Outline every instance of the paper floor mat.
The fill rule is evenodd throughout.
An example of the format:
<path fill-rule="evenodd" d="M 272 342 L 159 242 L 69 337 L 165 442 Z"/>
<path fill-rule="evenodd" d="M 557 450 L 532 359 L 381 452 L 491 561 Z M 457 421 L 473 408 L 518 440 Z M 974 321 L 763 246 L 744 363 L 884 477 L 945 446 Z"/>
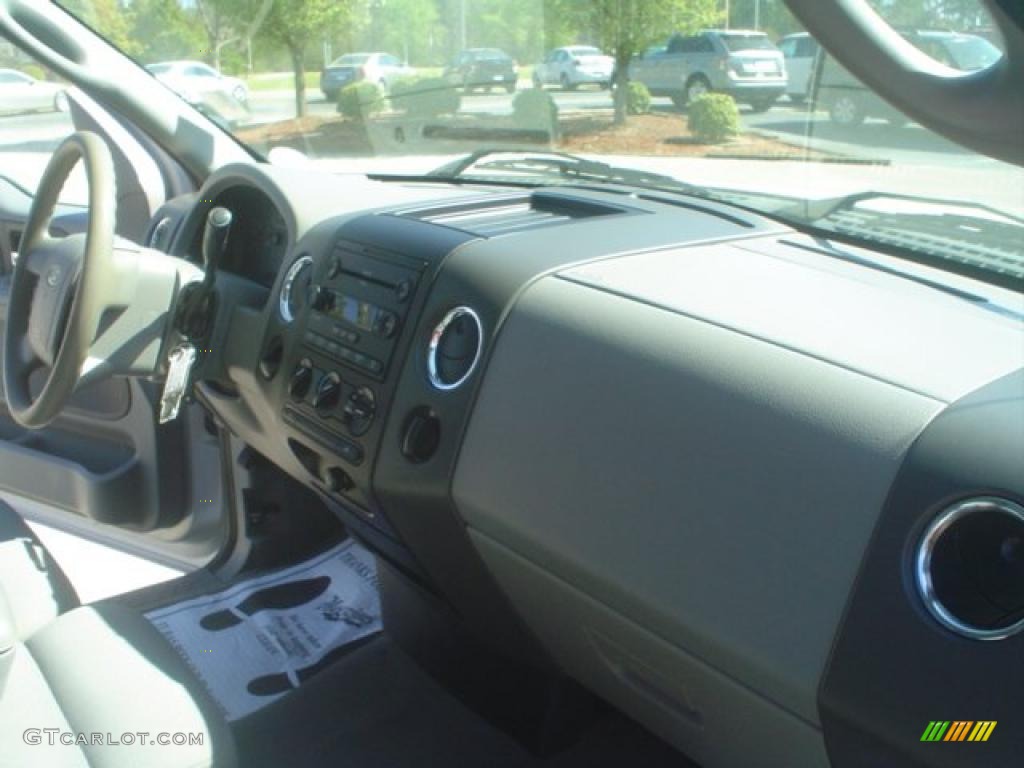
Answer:
<path fill-rule="evenodd" d="M 381 631 L 380 605 L 374 559 L 370 553 L 351 539 L 311 560 L 271 574 L 237 583 L 222 592 L 184 601 L 149 612 L 145 616 L 165 636 L 201 680 L 228 720 L 235 720 L 257 710 L 300 685 L 345 652 L 347 645 Z"/>

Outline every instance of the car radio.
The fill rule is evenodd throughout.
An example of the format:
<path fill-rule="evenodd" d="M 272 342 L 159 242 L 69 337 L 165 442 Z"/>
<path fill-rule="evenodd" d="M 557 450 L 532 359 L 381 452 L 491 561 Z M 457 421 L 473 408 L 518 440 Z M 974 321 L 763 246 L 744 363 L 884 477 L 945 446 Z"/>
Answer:
<path fill-rule="evenodd" d="M 341 241 L 328 258 L 323 281 L 312 286 L 310 296 L 311 312 L 305 328 L 304 344 L 321 354 L 379 380 L 383 378 L 388 368 L 415 289 L 418 273 L 414 270 L 368 254 L 361 246 Z"/>

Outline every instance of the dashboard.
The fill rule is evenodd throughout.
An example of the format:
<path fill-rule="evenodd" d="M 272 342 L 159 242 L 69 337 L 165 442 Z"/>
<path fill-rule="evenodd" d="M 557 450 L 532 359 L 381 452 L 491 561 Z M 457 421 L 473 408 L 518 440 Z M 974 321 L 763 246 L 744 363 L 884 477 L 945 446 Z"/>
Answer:
<path fill-rule="evenodd" d="M 965 764 L 963 750 L 938 751 L 919 736 L 936 718 L 1007 722 L 976 764 L 1007 765 L 1024 753 L 1024 732 L 1010 726 L 1024 690 L 1024 582 L 1019 545 L 1024 527 L 1024 314 L 1019 295 L 959 280 L 955 290 L 942 290 L 926 269 L 854 247 L 813 239 L 766 218 L 708 201 L 616 188 L 514 188 L 394 182 L 238 164 L 217 171 L 198 194 L 169 201 L 153 221 L 171 220 L 168 251 L 195 259 L 204 215 L 216 203 L 237 213 L 222 274 L 222 317 L 213 333 L 200 397 L 239 438 L 315 491 L 379 556 L 440 597 L 495 647 L 508 655 L 548 659 L 705 766 L 933 766 Z"/>

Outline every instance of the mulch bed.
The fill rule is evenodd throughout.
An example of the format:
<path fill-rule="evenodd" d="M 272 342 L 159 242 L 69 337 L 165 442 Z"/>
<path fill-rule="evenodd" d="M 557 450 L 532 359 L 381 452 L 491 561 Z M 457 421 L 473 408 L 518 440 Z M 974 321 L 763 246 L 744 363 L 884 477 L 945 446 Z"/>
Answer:
<path fill-rule="evenodd" d="M 675 113 L 654 113 L 629 117 L 624 125 L 614 126 L 610 112 L 599 114 L 567 114 L 559 118 L 559 136 L 553 141 L 546 131 L 521 129 L 508 116 L 458 115 L 427 120 L 417 120 L 398 115 L 381 115 L 363 123 L 342 118 L 314 116 L 240 129 L 235 133 L 239 138 L 258 149 L 266 151 L 275 146 L 288 146 L 315 157 L 460 153 L 486 147 L 500 148 L 553 149 L 574 153 L 656 156 L 794 158 L 826 158 L 826 153 L 794 146 L 765 136 L 747 133 L 720 144 L 702 144 L 689 133 L 686 116 Z"/>

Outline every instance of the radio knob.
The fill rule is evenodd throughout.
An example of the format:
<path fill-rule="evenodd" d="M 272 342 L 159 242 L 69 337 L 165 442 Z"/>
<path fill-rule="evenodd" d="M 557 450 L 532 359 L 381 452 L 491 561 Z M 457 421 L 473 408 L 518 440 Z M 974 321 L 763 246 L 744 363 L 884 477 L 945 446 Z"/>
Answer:
<path fill-rule="evenodd" d="M 314 310 L 324 312 L 332 308 L 334 300 L 334 294 L 323 285 L 313 285 L 311 288 L 311 305 Z"/>
<path fill-rule="evenodd" d="M 340 400 L 342 388 L 340 378 L 337 373 L 332 372 L 324 376 L 320 381 L 313 401 L 313 405 L 316 410 L 323 415 L 336 407 Z"/>
<path fill-rule="evenodd" d="M 293 372 L 288 385 L 288 391 L 293 400 L 299 401 L 303 400 L 309 392 L 313 377 L 313 369 L 311 361 L 307 359 L 303 359 L 298 365 Z"/>

